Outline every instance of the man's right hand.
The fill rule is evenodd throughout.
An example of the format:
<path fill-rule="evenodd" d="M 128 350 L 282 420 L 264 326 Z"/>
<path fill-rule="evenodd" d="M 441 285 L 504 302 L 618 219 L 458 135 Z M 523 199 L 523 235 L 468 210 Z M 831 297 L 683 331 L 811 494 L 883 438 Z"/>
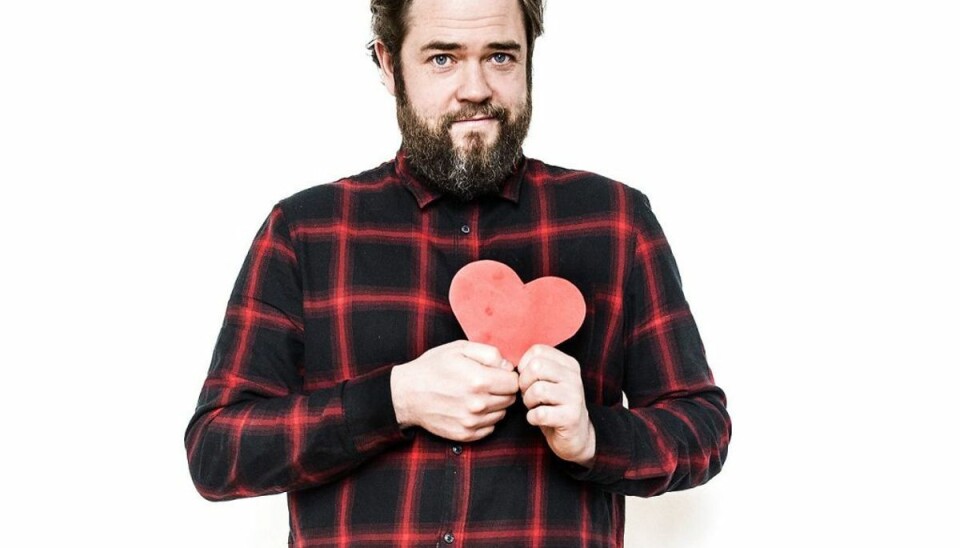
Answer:
<path fill-rule="evenodd" d="M 519 377 L 514 365 L 503 358 L 495 346 L 460 340 L 430 349 L 415 360 L 394 367 L 391 376 L 391 386 L 394 408 L 401 427 L 419 426 L 434 434 L 453 441 L 469 442 L 481 439 L 493 432 L 495 424 L 505 416 L 507 408 L 514 403 L 519 387 Z"/>

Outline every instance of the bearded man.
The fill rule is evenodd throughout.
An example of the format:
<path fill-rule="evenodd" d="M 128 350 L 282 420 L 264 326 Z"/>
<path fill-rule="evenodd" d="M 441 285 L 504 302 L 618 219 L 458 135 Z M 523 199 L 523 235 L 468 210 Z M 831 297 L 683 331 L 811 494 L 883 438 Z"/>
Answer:
<path fill-rule="evenodd" d="M 668 245 L 643 193 L 588 172 L 567 170 L 525 157 L 520 149 L 531 118 L 532 46 L 542 30 L 542 0 L 371 0 L 375 40 L 370 48 L 387 90 L 395 95 L 402 145 L 394 160 L 364 173 L 304 191 L 277 203 L 258 234 L 236 283 L 199 403 L 185 435 L 190 469 L 199 493 L 214 500 L 287 492 L 292 546 L 622 546 L 625 495 L 649 496 L 702 484 L 719 472 L 725 457 L 731 428 L 724 394 L 715 384 Z M 513 364 L 495 346 L 467 341 L 447 299 L 453 277 L 461 267 L 484 258 L 506 263 L 525 281 L 556 275 L 574 283 L 586 299 L 586 320 L 576 336 L 557 346 L 534 344 Z"/>

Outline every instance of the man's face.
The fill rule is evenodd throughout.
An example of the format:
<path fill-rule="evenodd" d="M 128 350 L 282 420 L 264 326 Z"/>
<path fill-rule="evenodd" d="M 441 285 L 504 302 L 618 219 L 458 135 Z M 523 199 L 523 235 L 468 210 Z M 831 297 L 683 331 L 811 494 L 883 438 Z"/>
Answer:
<path fill-rule="evenodd" d="M 398 119 L 408 159 L 413 167 L 433 185 L 462 199 L 497 191 L 519 157 L 530 119 L 530 99 L 527 75 L 527 50 L 523 16 L 517 0 L 414 0 L 408 13 L 408 32 L 400 51 L 400 64 L 381 55 L 387 88 L 397 96 Z"/>

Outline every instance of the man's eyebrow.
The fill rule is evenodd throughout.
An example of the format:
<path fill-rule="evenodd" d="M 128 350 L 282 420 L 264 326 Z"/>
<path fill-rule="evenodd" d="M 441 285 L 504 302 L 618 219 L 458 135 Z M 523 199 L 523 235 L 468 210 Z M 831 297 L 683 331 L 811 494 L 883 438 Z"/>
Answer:
<path fill-rule="evenodd" d="M 509 41 L 505 42 L 494 42 L 487 44 L 487 49 L 498 50 L 515 51 L 519 51 L 522 49 L 520 44 L 514 41 Z"/>
<path fill-rule="evenodd" d="M 432 41 L 423 46 L 420 50 L 424 52 L 433 50 L 448 51 L 454 51 L 464 49 L 464 45 L 457 43 L 436 41 Z"/>
<path fill-rule="evenodd" d="M 456 51 L 465 49 L 463 44 L 453 42 L 431 41 L 423 46 L 421 49 L 422 52 L 431 51 Z M 514 51 L 520 51 L 522 48 L 520 44 L 514 41 L 508 41 L 504 42 L 492 42 L 487 44 L 485 48 L 491 50 Z"/>

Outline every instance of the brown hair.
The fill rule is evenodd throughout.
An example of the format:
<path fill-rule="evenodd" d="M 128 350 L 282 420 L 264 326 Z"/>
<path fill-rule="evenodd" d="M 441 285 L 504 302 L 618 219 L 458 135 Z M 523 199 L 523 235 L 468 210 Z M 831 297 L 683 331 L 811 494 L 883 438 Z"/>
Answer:
<path fill-rule="evenodd" d="M 370 51 L 375 65 L 380 66 L 374 47 L 375 40 L 382 41 L 387 51 L 393 58 L 398 60 L 401 47 L 407 31 L 406 22 L 407 13 L 413 0 L 371 0 L 370 5 L 372 16 L 371 26 L 375 38 L 367 46 Z M 529 67 L 532 58 L 533 48 L 535 39 L 543 33 L 543 8 L 544 0 L 518 0 L 523 13 L 525 26 L 528 51 L 527 59 Z"/>

